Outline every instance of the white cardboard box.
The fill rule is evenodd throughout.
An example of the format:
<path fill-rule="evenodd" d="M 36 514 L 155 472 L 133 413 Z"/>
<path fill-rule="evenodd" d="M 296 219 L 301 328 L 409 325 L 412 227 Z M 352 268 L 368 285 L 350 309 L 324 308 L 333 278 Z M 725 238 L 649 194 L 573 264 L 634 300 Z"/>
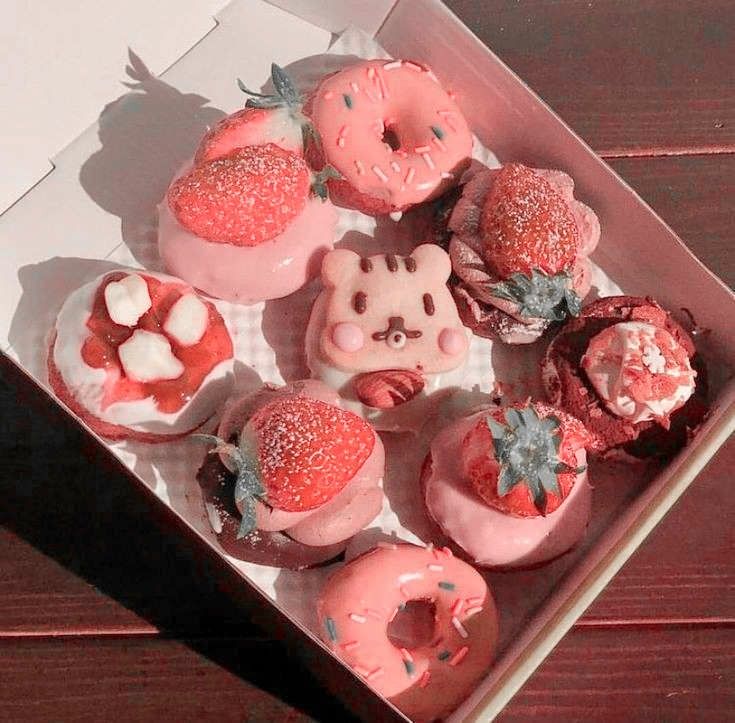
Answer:
<path fill-rule="evenodd" d="M 0 218 L 0 332 L 5 364 L 14 363 L 45 387 L 44 338 L 64 297 L 84 280 L 126 250 L 123 238 L 146 236 L 151 213 L 173 173 L 192 150 L 204 127 L 218 118 L 217 108 L 230 111 L 243 104 L 234 77 L 258 87 L 272 60 L 282 65 L 326 51 L 333 34 L 351 23 L 371 33 L 393 56 L 414 58 L 432 66 L 444 83 L 456 89 L 473 130 L 501 158 L 566 170 L 575 178 L 580 196 L 600 214 L 604 237 L 594 258 L 628 294 L 653 295 L 671 310 L 687 306 L 702 326 L 711 330 L 705 352 L 712 369 L 712 414 L 693 442 L 639 493 L 615 502 L 584 548 L 557 573 L 550 588 L 504 648 L 486 680 L 453 716 L 452 720 L 488 720 L 495 716 L 657 523 L 735 427 L 735 386 L 733 382 L 735 297 L 634 193 L 440 3 L 432 0 L 382 0 L 370 3 L 308 0 L 173 2 L 77 3 L 71 12 L 67 4 L 37 3 L 32 12 L 19 0 L 11 1 L 11 19 L 0 31 L 0 42 L 13 59 L 4 89 L 19 112 L 2 118 L 2 166 L 16 171 L 0 179 L 0 207 L 10 206 Z M 395 715 L 347 671 L 329 660 L 325 647 L 294 623 L 320 674 L 365 715 Z M 225 559 L 212 540 L 182 510 L 171 507 L 193 534 Z M 148 76 L 135 56 L 128 57 L 128 44 L 157 74 L 165 69 L 159 80 Z M 240 571 L 244 586 L 261 605 L 270 605 Z M 146 494 L 156 492 L 127 470 Z M 120 97 L 121 79 L 135 86 Z M 32 119 L 22 128 L 18 117 Z"/>

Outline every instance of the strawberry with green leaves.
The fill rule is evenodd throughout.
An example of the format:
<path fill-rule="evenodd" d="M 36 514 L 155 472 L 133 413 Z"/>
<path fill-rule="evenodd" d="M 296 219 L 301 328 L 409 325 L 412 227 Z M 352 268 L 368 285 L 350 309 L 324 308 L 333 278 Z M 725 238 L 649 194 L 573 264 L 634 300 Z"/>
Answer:
<path fill-rule="evenodd" d="M 335 498 L 355 476 L 371 455 L 376 442 L 375 433 L 369 425 L 357 416 L 325 402 L 305 396 L 281 396 L 259 408 L 248 421 L 235 445 L 213 436 L 206 436 L 205 440 L 214 444 L 213 450 L 225 457 L 236 474 L 234 490 L 235 503 L 243 515 L 238 537 L 244 537 L 256 528 L 256 500 L 275 510 L 298 513 L 316 510 Z"/>
<path fill-rule="evenodd" d="M 558 509 L 585 468 L 577 465 L 577 453 L 588 443 L 588 432 L 579 420 L 546 404 L 536 402 L 525 405 L 490 411 L 478 421 L 464 438 L 461 445 L 463 472 L 480 498 L 488 505 L 506 514 L 521 517 L 534 517 L 547 515 Z"/>

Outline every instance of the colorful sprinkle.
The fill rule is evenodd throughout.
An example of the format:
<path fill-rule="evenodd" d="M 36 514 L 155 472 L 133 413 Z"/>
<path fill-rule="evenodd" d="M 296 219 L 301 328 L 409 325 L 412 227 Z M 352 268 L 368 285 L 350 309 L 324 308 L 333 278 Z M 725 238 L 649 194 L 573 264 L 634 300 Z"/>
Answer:
<path fill-rule="evenodd" d="M 484 601 L 484 597 L 470 597 L 472 598 L 467 598 L 467 601 L 466 601 L 469 606 L 479 605 L 480 604 Z"/>
<path fill-rule="evenodd" d="M 432 170 L 436 167 L 431 156 L 429 153 L 424 153 L 423 152 L 422 157 L 427 166 Z"/>
<path fill-rule="evenodd" d="M 455 584 L 447 581 L 441 581 L 438 583 L 438 587 L 447 590 L 454 590 L 455 588 Z"/>
<path fill-rule="evenodd" d="M 441 548 L 440 547 L 440 551 L 446 556 L 452 558 L 453 554 L 450 548 L 449 548 L 445 546 Z"/>
<path fill-rule="evenodd" d="M 395 60 L 385 64 L 383 67 L 383 70 L 388 71 L 399 68 L 403 65 L 401 60 Z"/>
<path fill-rule="evenodd" d="M 365 173 L 365 168 L 363 163 L 359 160 L 355 160 L 354 163 L 357 171 L 359 175 L 364 175 Z"/>
<path fill-rule="evenodd" d="M 433 139 L 432 137 L 432 141 L 443 153 L 447 150 L 446 146 L 440 138 L 436 137 L 434 137 Z"/>
<path fill-rule="evenodd" d="M 449 179 L 454 178 L 454 174 L 450 172 L 444 171 L 441 174 L 441 178 L 445 179 Z"/>
<path fill-rule="evenodd" d="M 357 83 L 353 81 L 349 84 L 351 88 L 355 94 L 359 93 L 360 89 Z"/>
<path fill-rule="evenodd" d="M 327 91 L 323 94 L 323 98 L 326 100 L 331 100 L 334 96 L 334 92 L 332 91 Z"/>
<path fill-rule="evenodd" d="M 352 97 L 348 94 L 343 94 L 343 99 L 345 104 L 348 109 L 352 109 L 353 105 L 353 102 Z"/>
<path fill-rule="evenodd" d="M 375 76 L 375 69 L 372 65 L 367 68 L 367 77 L 372 80 Z"/>
<path fill-rule="evenodd" d="M 428 564 L 427 567 L 430 571 L 436 572 L 440 572 L 444 570 L 444 566 L 437 564 Z"/>
<path fill-rule="evenodd" d="M 345 141 L 344 137 L 340 136 L 339 135 L 336 142 L 338 147 L 343 148 L 345 147 Z"/>
<path fill-rule="evenodd" d="M 389 623 L 393 621 L 396 617 L 399 611 L 399 609 L 400 608 L 396 607 L 391 615 L 388 620 Z"/>
<path fill-rule="evenodd" d="M 415 170 L 412 166 L 405 175 L 404 182 L 409 185 L 412 181 L 415 175 Z"/>
<path fill-rule="evenodd" d="M 377 101 L 376 97 L 372 94 L 370 90 L 366 88 L 364 91 L 366 96 L 371 102 L 376 103 Z"/>
<path fill-rule="evenodd" d="M 342 647 L 345 651 L 350 651 L 355 649 L 359 647 L 360 644 L 359 641 L 354 640 L 343 644 Z"/>
<path fill-rule="evenodd" d="M 430 152 L 430 148 L 427 144 L 423 146 L 418 146 L 414 149 L 416 154 L 422 154 Z"/>
<path fill-rule="evenodd" d="M 404 65 L 415 71 L 419 72 L 423 72 L 425 69 L 421 66 L 411 61 L 404 61 Z"/>
<path fill-rule="evenodd" d="M 420 688 L 425 688 L 428 684 L 431 676 L 429 671 L 427 669 L 422 675 L 420 679 L 418 684 Z"/>
<path fill-rule="evenodd" d="M 458 650 L 449 662 L 449 666 L 456 666 L 465 658 L 469 651 L 469 646 L 464 646 Z"/>
<path fill-rule="evenodd" d="M 411 662 L 414 660 L 410 652 L 405 648 L 401 648 L 399 649 L 404 660 Z"/>
<path fill-rule="evenodd" d="M 438 660 L 442 661 L 446 660 L 451 657 L 451 653 L 447 650 L 442 650 L 437 656 Z"/>
<path fill-rule="evenodd" d="M 453 604 L 450 609 L 451 613 L 456 616 L 460 614 L 464 606 L 464 599 L 458 598 Z"/>
<path fill-rule="evenodd" d="M 353 621 L 357 623 L 363 624 L 367 622 L 367 618 L 364 616 L 354 613 L 350 613 L 349 618 Z"/>
<path fill-rule="evenodd" d="M 384 99 L 388 99 L 389 95 L 387 87 L 383 78 L 381 74 L 377 73 L 376 75 L 381 96 Z"/>
<path fill-rule="evenodd" d="M 480 606 L 472 606 L 474 607 L 469 607 L 465 612 L 465 617 L 467 618 L 472 616 L 482 611 L 484 607 Z"/>
<path fill-rule="evenodd" d="M 469 635 L 467 631 L 462 624 L 458 617 L 454 616 L 451 619 L 452 624 L 455 628 L 460 636 L 463 638 L 467 638 Z"/>
<path fill-rule="evenodd" d="M 377 667 L 379 668 L 376 668 L 371 672 L 367 675 L 367 680 L 372 680 L 379 677 L 383 675 L 385 671 L 382 667 Z"/>
<path fill-rule="evenodd" d="M 367 609 L 366 607 L 365 611 L 366 615 L 371 618 L 378 621 L 382 621 L 383 619 L 382 615 L 377 611 L 372 609 Z"/>
<path fill-rule="evenodd" d="M 335 621 L 330 617 L 325 618 L 325 626 L 327 630 L 329 637 L 332 642 L 337 642 L 337 631 Z"/>
<path fill-rule="evenodd" d="M 388 177 L 380 167 L 376 165 L 372 166 L 372 170 L 377 177 L 384 183 L 388 183 Z"/>
<path fill-rule="evenodd" d="M 443 139 L 445 134 L 441 127 L 432 125 L 430 127 L 432 131 L 432 132 L 437 139 L 441 140 Z"/>
<path fill-rule="evenodd" d="M 400 173 L 401 169 L 400 165 L 396 162 L 395 161 L 391 161 L 390 165 L 392 170 L 396 173 Z"/>
<path fill-rule="evenodd" d="M 456 127 L 451 119 L 454 114 L 452 111 L 444 110 L 438 110 L 437 114 L 444 119 L 447 124 L 452 131 L 456 131 Z"/>
<path fill-rule="evenodd" d="M 403 660 L 406 671 L 409 676 L 413 675 L 415 671 L 415 667 L 413 663 L 413 662 L 407 660 Z"/>
<path fill-rule="evenodd" d="M 406 586 L 401 586 L 399 589 L 404 598 L 409 599 L 410 599 L 411 595 L 405 587 Z"/>

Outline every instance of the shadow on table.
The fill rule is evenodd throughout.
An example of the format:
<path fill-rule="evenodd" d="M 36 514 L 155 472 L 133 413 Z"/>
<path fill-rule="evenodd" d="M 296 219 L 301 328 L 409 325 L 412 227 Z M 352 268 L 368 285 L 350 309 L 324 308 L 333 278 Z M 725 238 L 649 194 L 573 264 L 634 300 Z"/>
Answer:
<path fill-rule="evenodd" d="M 47 404 L 42 392 L 32 388 L 12 367 L 0 363 L 0 457 L 3 461 L 3 473 L 0 477 L 0 523 L 69 571 L 165 633 L 184 642 L 192 650 L 316 719 L 351 721 L 349 714 L 330 696 L 314 694 L 322 688 L 280 642 L 270 641 L 249 619 L 249 613 L 221 588 L 223 575 L 176 531 L 165 532 L 166 522 L 171 529 L 171 519 L 154 500 L 146 499 L 81 430 L 69 425 L 62 411 Z M 233 645 L 223 645 L 222 637 L 235 640 Z"/>

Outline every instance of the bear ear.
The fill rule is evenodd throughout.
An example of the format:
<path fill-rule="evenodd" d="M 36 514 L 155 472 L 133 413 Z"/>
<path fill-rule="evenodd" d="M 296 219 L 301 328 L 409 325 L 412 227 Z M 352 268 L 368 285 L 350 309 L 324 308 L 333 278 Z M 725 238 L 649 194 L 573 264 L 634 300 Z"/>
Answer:
<path fill-rule="evenodd" d="M 357 273 L 359 269 L 360 257 L 357 253 L 347 249 L 336 249 L 327 253 L 322 262 L 321 273 L 323 283 L 327 286 L 336 287 Z"/>
<path fill-rule="evenodd" d="M 424 244 L 419 246 L 412 252 L 411 256 L 416 262 L 416 272 L 423 278 L 427 278 L 432 280 L 438 284 L 443 284 L 447 282 L 451 273 L 451 263 L 449 255 L 438 246 L 434 244 Z"/>

